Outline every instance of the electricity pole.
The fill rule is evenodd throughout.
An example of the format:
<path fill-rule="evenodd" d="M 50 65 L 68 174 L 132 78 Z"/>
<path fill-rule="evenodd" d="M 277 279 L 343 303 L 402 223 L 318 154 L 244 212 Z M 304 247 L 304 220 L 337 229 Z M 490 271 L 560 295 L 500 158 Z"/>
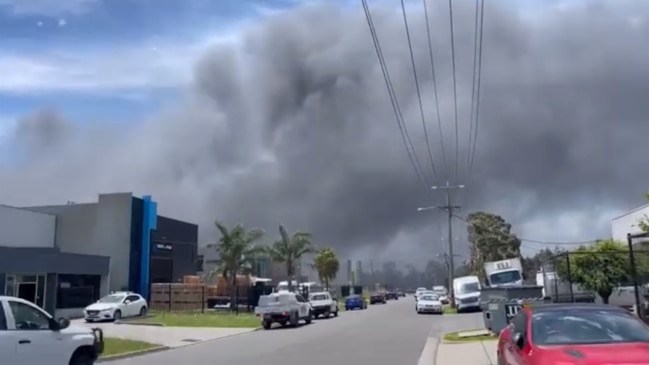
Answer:
<path fill-rule="evenodd" d="M 436 190 L 444 189 L 446 197 L 446 204 L 442 206 L 435 206 L 420 208 L 416 209 L 419 211 L 434 209 L 438 209 L 447 212 L 448 226 L 448 262 L 449 278 L 448 287 L 450 295 L 450 304 L 453 309 L 455 307 L 453 282 L 454 278 L 454 263 L 453 240 L 453 236 L 452 225 L 454 212 L 460 209 L 460 206 L 453 206 L 451 200 L 451 190 L 456 189 L 461 189 L 465 187 L 464 185 L 451 185 L 447 180 L 446 185 L 436 186 L 432 186 L 431 189 Z"/>

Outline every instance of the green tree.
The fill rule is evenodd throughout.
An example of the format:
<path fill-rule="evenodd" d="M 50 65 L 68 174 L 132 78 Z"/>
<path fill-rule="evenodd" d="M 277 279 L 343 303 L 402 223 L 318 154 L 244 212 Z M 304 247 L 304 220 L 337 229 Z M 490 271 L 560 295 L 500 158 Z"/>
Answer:
<path fill-rule="evenodd" d="M 640 228 L 643 232 L 649 232 L 649 217 L 645 215 L 644 218 L 640 219 L 638 223 L 638 224 Z M 645 197 L 649 202 L 649 191 L 645 196 Z"/>
<path fill-rule="evenodd" d="M 516 235 L 511 233 L 511 225 L 504 220 L 501 216 L 493 213 L 478 211 L 469 214 L 466 219 L 467 223 L 468 238 L 470 245 L 471 256 L 470 263 L 471 272 L 477 276 L 484 277 L 483 265 L 485 262 L 496 261 L 516 257 L 520 257 L 520 250 L 521 242 Z"/>
<path fill-rule="evenodd" d="M 328 291 L 330 284 L 336 277 L 339 270 L 340 264 L 338 259 L 334 251 L 330 248 L 325 248 L 320 250 L 319 250 L 315 256 L 313 266 L 316 271 L 317 271 L 319 279 L 324 285 Z"/>
<path fill-rule="evenodd" d="M 583 246 L 575 250 L 570 253 L 570 276 L 573 282 L 579 284 L 582 288 L 596 292 L 599 294 L 605 304 L 608 304 L 609 300 L 614 288 L 621 285 L 629 280 L 629 263 L 627 246 L 622 243 L 611 240 L 602 240 L 591 246 Z"/>
<path fill-rule="evenodd" d="M 249 273 L 257 259 L 264 249 L 254 244 L 263 236 L 263 231 L 256 229 L 247 230 L 245 227 L 239 224 L 229 228 L 217 220 L 215 224 L 221 236 L 216 243 L 207 246 L 216 250 L 218 256 L 216 269 L 207 275 L 221 274 L 224 278 L 230 282 L 232 292 L 236 286 L 236 278 L 237 274 Z M 234 309 L 237 304 L 235 300 L 231 300 L 231 305 Z"/>
<path fill-rule="evenodd" d="M 275 262 L 284 264 L 286 268 L 286 273 L 288 281 L 289 290 L 292 290 L 292 282 L 294 279 L 297 265 L 305 254 L 314 253 L 316 250 L 312 243 L 312 235 L 307 232 L 296 232 L 291 236 L 280 223 L 279 228 L 280 238 L 267 248 L 266 250 L 270 258 Z"/>

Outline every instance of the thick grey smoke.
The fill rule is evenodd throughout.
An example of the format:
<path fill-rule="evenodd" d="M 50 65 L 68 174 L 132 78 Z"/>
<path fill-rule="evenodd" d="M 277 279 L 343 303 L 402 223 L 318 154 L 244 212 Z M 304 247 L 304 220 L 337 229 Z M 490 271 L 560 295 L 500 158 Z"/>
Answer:
<path fill-rule="evenodd" d="M 308 7 L 273 16 L 243 31 L 239 44 L 215 46 L 196 67 L 193 88 L 174 109 L 131 129 L 104 127 L 81 129 L 62 123 L 63 117 L 49 111 L 26 116 L 16 134 L 20 167 L 0 170 L 0 200 L 17 205 L 92 200 L 97 192 L 128 191 L 153 194 L 160 203 L 162 213 L 199 222 L 203 240 L 213 239 L 215 233 L 211 223 L 214 219 L 266 228 L 274 238 L 277 223 L 285 223 L 289 230 L 312 230 L 318 243 L 332 245 L 346 255 L 405 260 L 422 258 L 421 250 L 439 239 L 440 213 L 416 213 L 416 207 L 444 203 L 440 194 L 431 199 L 417 181 L 405 154 L 362 11 L 327 7 Z M 482 94 L 477 156 L 473 178 L 468 180 L 466 172 L 473 37 L 472 7 L 455 2 L 461 142 L 460 181 L 468 186 L 457 201 L 467 210 L 482 208 L 503 214 L 521 235 L 543 239 L 583 239 L 608 233 L 610 215 L 642 203 L 642 194 L 649 186 L 649 4 L 644 1 L 588 1 L 588 5 L 559 8 L 527 18 L 489 1 L 485 13 Z M 375 21 L 396 91 L 423 166 L 431 177 L 418 112 L 418 107 L 401 14 L 392 10 L 374 10 Z M 433 38 L 448 167 L 453 170 L 454 131 L 448 16 L 442 1 L 432 8 Z M 428 50 L 422 9 L 412 6 L 410 16 L 417 64 L 440 182 L 446 179 L 436 125 Z M 430 255 L 443 251 L 437 242 Z"/>

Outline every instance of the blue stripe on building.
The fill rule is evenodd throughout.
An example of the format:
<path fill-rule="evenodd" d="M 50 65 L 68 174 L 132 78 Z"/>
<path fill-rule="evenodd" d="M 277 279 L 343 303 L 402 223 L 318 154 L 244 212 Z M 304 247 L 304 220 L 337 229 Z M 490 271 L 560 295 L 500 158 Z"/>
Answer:
<path fill-rule="evenodd" d="M 139 292 L 144 298 L 149 298 L 150 280 L 149 276 L 150 274 L 151 239 L 151 231 L 157 229 L 157 203 L 153 201 L 149 195 L 142 197 L 143 203 L 142 232 L 141 242 L 140 269 L 140 281 L 139 279 L 140 288 Z"/>

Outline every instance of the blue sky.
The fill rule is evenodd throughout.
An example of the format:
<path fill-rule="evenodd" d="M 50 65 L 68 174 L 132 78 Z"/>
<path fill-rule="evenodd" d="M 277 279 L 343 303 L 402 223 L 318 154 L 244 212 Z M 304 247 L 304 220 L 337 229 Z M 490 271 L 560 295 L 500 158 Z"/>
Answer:
<path fill-rule="evenodd" d="M 39 107 L 55 107 L 74 120 L 136 120 L 156 110 L 177 96 L 182 87 L 190 81 L 192 66 L 209 45 L 222 40 L 231 39 L 238 26 L 274 11 L 285 10 L 298 5 L 319 0 L 0 0 L 0 115 L 0 136 L 9 132 L 17 116 L 23 115 Z M 329 2 L 359 5 L 359 0 L 325 0 Z M 542 0 L 500 0 L 524 2 L 531 8 Z M 374 0 L 369 3 L 386 2 L 390 0 Z M 397 7 L 399 0 L 392 0 Z"/>

